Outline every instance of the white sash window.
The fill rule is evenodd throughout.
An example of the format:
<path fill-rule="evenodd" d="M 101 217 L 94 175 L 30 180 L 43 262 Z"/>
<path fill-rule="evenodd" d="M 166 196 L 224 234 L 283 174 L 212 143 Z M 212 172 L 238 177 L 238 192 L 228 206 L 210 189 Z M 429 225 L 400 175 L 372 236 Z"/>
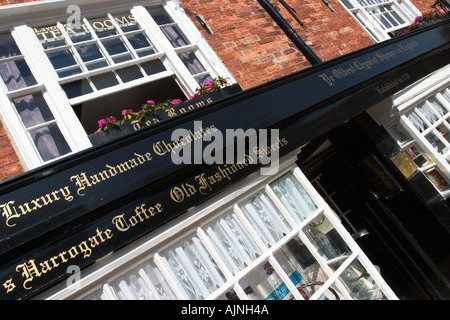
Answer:
<path fill-rule="evenodd" d="M 372 38 L 377 42 L 383 41 L 388 39 L 402 31 L 414 21 L 415 17 L 421 14 L 419 10 L 408 0 L 339 0 L 342 4 L 355 18 Z"/>
<path fill-rule="evenodd" d="M 28 169 L 34 168 L 65 155 L 85 149 L 91 146 L 88 136 L 98 128 L 98 120 L 113 116 L 120 120 L 124 109 L 137 110 L 149 100 L 162 102 L 170 98 L 184 101 L 195 94 L 195 89 L 202 83 L 218 76 L 226 78 L 233 84 L 232 77 L 176 1 L 164 1 L 154 0 L 141 3 L 106 1 L 87 6 L 84 1 L 80 1 L 80 15 L 74 20 L 69 19 L 70 15 L 53 17 L 54 12 L 62 9 L 67 10 L 67 4 L 63 1 L 38 3 L 0 7 L 2 17 L 11 13 L 10 24 L 0 23 L 0 28 L 4 35 L 0 38 L 0 81 L 2 89 L 0 93 L 1 113 Z M 41 20 L 34 18 L 28 23 L 18 23 L 14 21 L 27 21 L 30 14 L 23 14 L 24 5 L 35 15 L 41 15 Z"/>

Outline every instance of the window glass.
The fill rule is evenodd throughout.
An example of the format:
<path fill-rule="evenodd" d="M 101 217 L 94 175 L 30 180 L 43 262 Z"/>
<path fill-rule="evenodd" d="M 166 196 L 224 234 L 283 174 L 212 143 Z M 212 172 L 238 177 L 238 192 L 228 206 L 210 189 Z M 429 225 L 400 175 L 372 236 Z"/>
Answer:
<path fill-rule="evenodd" d="M 271 263 L 267 261 L 260 265 L 249 274 L 239 281 L 239 283 L 250 300 L 287 300 L 291 298 L 291 294 L 288 288 L 271 264 Z"/>
<path fill-rule="evenodd" d="M 147 262 L 112 281 L 111 287 L 119 300 L 173 300 L 177 298 L 165 279 L 159 270 L 153 262 Z"/>
<path fill-rule="evenodd" d="M 225 281 L 224 276 L 198 237 L 193 235 L 182 240 L 161 253 L 161 257 L 166 261 L 166 265 L 171 272 L 188 299 L 192 299 L 196 300 L 205 298 L 214 291 L 218 289 Z"/>
<path fill-rule="evenodd" d="M 320 254 L 328 260 L 339 261 L 344 259 L 351 254 L 351 251 L 329 220 L 324 214 L 320 214 L 319 216 L 306 226 L 305 226 L 303 230 L 308 237 L 315 246 Z M 337 269 L 337 266 L 331 265 L 335 270 Z"/>
<path fill-rule="evenodd" d="M 92 70 L 107 66 L 109 64 L 108 63 L 105 58 L 97 44 L 89 44 L 85 45 L 81 45 L 76 47 L 76 49 L 86 66 L 88 70 Z"/>
<path fill-rule="evenodd" d="M 120 77 L 123 82 L 127 82 L 135 80 L 140 78 L 144 76 L 143 75 L 138 66 L 132 66 L 128 67 L 117 70 L 117 73 Z"/>
<path fill-rule="evenodd" d="M 63 84 L 62 87 L 66 94 L 69 99 L 72 98 L 76 97 L 89 93 L 93 92 L 93 91 L 87 79 L 80 79 L 82 80 L 78 80 L 71 82 Z"/>
<path fill-rule="evenodd" d="M 71 49 L 64 49 L 62 50 L 48 52 L 47 55 L 50 61 L 57 73 L 60 78 L 61 78 L 77 74 L 82 72 L 82 71 L 74 57 L 73 53 Z"/>
<path fill-rule="evenodd" d="M 291 229 L 287 222 L 279 210 L 274 204 L 267 194 L 263 192 L 259 192 L 242 202 L 239 206 L 243 212 L 267 246 L 271 246 L 278 241 L 291 230 Z"/>
<path fill-rule="evenodd" d="M 27 128 L 41 124 L 49 121 L 54 119 L 53 115 L 50 110 L 41 92 L 20 97 L 13 100 L 13 103 L 16 109 L 19 114 L 22 121 Z"/>
<path fill-rule="evenodd" d="M 114 85 L 118 85 L 119 83 L 116 77 L 112 72 L 107 72 L 109 73 L 103 73 L 99 75 L 91 77 L 91 81 L 92 81 L 97 90 L 99 90 L 114 86 Z"/>
<path fill-rule="evenodd" d="M 348 290 L 352 298 L 359 300 L 377 300 L 386 299 L 385 295 L 369 274 L 362 264 L 357 260 L 355 260 L 344 270 L 339 278 L 344 283 Z"/>
<path fill-rule="evenodd" d="M 143 68 L 147 75 L 150 75 L 165 71 L 166 71 L 166 69 L 160 60 L 153 60 L 141 64 L 142 68 Z"/>
<path fill-rule="evenodd" d="M 317 209 L 317 207 L 312 200 L 308 194 L 295 177 L 291 171 L 286 174 L 269 185 L 280 200 L 284 206 L 298 223 L 299 223 L 308 217 L 312 213 Z"/>
<path fill-rule="evenodd" d="M 43 127 L 30 131 L 30 134 L 35 145 L 40 155 L 44 161 L 48 161 L 54 159 L 71 152 L 71 150 L 64 137 L 55 122 L 47 126 Z"/>
<path fill-rule="evenodd" d="M 235 274 L 247 266 L 261 254 L 261 250 L 257 246 L 253 239 L 250 236 L 248 232 L 240 221 L 235 213 L 231 211 L 222 215 L 217 219 L 205 227 L 205 232 L 216 246 L 219 253 L 232 272 Z"/>
<path fill-rule="evenodd" d="M 115 38 L 113 39 L 103 40 L 102 43 L 109 54 L 115 63 L 118 63 L 132 59 L 131 55 L 127 48 L 123 42 L 120 38 Z"/>
<path fill-rule="evenodd" d="M 0 75 L 8 90 L 13 91 L 37 84 L 37 83 L 14 40 L 10 35 L 0 36 Z"/>
<path fill-rule="evenodd" d="M 166 11 L 162 9 L 150 9 L 149 12 L 156 23 L 160 26 L 161 30 L 174 48 L 178 48 L 189 44 L 187 37 L 183 33 L 176 23 L 173 22 L 172 18 L 168 15 Z"/>

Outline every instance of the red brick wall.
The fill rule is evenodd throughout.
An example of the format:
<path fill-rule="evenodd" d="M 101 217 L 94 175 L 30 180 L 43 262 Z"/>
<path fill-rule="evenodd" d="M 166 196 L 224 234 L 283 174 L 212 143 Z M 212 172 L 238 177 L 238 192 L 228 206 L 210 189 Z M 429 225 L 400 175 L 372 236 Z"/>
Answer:
<path fill-rule="evenodd" d="M 0 181 L 10 178 L 19 174 L 24 171 L 21 165 L 18 157 L 14 149 L 2 123 L 0 121 Z"/>
<path fill-rule="evenodd" d="M 182 0 L 182 6 L 197 26 L 211 46 L 244 89 L 290 74 L 310 66 L 308 61 L 256 0 Z M 299 35 L 322 60 L 328 60 L 374 43 L 354 19 L 350 18 L 348 14 L 336 0 L 329 0 L 336 12 L 334 13 L 319 0 L 294 1 L 286 0 L 293 8 L 306 28 L 301 27 L 278 1 L 270 1 L 296 31 Z M 208 34 L 195 19 L 194 14 L 201 14 L 214 34 Z"/>

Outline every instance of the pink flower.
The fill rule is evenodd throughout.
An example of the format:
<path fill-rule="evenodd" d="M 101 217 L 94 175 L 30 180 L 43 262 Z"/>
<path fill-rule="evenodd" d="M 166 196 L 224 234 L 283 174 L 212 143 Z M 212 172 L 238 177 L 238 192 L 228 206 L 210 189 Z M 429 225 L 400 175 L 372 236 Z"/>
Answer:
<path fill-rule="evenodd" d="M 104 119 L 102 119 L 98 121 L 98 123 L 99 127 L 100 127 L 106 124 L 106 120 Z"/>
<path fill-rule="evenodd" d="M 212 84 L 212 82 L 214 81 L 210 80 L 205 83 L 203 84 L 208 87 Z"/>
<path fill-rule="evenodd" d="M 151 100 L 149 100 L 148 99 L 147 104 L 151 104 L 151 105 L 155 104 L 155 102 Z"/>
<path fill-rule="evenodd" d="M 175 105 L 182 102 L 182 101 L 178 99 L 174 99 L 170 102 L 174 105 Z"/>
<path fill-rule="evenodd" d="M 124 115 L 124 116 L 128 113 L 132 113 L 134 112 L 130 109 L 125 109 L 123 110 L 122 111 L 122 115 Z"/>
<path fill-rule="evenodd" d="M 107 118 L 106 117 L 106 121 L 111 122 L 116 122 L 116 118 L 113 116 L 111 116 Z"/>

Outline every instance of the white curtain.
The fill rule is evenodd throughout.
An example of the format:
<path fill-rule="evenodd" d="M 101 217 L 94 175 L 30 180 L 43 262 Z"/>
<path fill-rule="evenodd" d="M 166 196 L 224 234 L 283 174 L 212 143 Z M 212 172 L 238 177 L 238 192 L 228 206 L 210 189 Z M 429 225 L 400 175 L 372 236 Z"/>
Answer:
<path fill-rule="evenodd" d="M 295 220 L 298 223 L 306 219 L 310 214 L 314 212 L 317 208 L 303 187 L 298 181 L 295 177 L 292 172 L 289 172 L 271 184 L 270 186 L 279 199 Z"/>
<path fill-rule="evenodd" d="M 290 231 L 290 228 L 287 222 L 268 196 L 263 192 L 259 192 L 239 205 L 239 206 L 263 240 L 268 246 L 272 246 L 274 244 Z"/>
<path fill-rule="evenodd" d="M 207 234 L 215 245 L 222 258 L 234 274 L 235 274 L 247 266 L 262 253 L 234 212 L 229 212 L 222 215 L 205 228 Z"/>
<path fill-rule="evenodd" d="M 167 266 L 172 272 L 183 290 L 189 299 L 193 299 L 197 300 L 204 299 L 211 293 L 220 287 L 224 282 L 225 278 L 199 239 L 195 235 L 183 240 L 171 247 L 161 254 L 161 258 L 165 261 Z"/>
<path fill-rule="evenodd" d="M 135 269 L 120 277 L 111 283 L 111 286 L 119 299 L 122 300 L 174 300 L 176 297 L 159 270 L 154 264 L 149 262 Z"/>

